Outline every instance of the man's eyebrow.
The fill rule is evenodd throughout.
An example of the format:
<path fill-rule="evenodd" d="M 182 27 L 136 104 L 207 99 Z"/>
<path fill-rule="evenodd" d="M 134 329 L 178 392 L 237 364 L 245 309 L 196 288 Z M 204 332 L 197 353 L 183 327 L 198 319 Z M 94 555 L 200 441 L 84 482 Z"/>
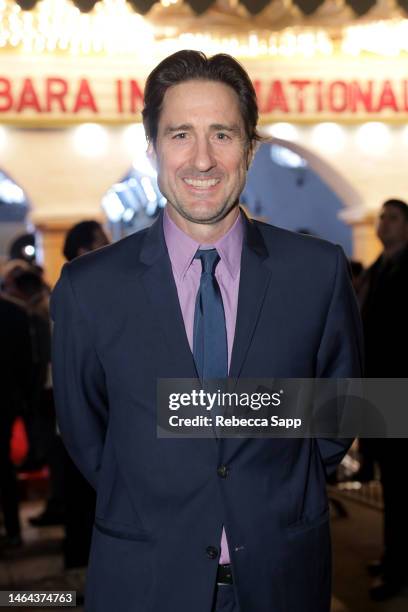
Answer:
<path fill-rule="evenodd" d="M 214 130 L 225 131 L 240 134 L 241 132 L 241 127 L 237 124 L 225 125 L 227 124 L 213 124 L 209 127 Z"/>
<path fill-rule="evenodd" d="M 166 127 L 164 133 L 165 135 L 176 132 L 181 131 L 186 131 L 191 130 L 193 126 L 190 124 L 182 124 L 175 126 L 171 126 L 171 125 Z"/>
<path fill-rule="evenodd" d="M 236 134 L 241 134 L 241 127 L 237 124 L 233 124 L 229 125 L 225 124 L 211 124 L 210 129 L 214 131 L 225 131 Z M 193 125 L 186 123 L 174 126 L 171 125 L 166 127 L 164 131 L 164 135 L 166 135 L 181 131 L 188 131 L 193 129 Z"/>

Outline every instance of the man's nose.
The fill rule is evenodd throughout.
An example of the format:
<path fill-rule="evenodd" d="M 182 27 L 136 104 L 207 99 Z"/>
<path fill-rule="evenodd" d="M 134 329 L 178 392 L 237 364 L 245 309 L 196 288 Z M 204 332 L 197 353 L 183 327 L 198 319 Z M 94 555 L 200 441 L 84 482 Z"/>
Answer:
<path fill-rule="evenodd" d="M 216 162 L 213 150 L 211 144 L 207 138 L 201 138 L 196 141 L 194 150 L 193 161 L 196 168 L 202 172 L 208 171 L 216 165 Z"/>

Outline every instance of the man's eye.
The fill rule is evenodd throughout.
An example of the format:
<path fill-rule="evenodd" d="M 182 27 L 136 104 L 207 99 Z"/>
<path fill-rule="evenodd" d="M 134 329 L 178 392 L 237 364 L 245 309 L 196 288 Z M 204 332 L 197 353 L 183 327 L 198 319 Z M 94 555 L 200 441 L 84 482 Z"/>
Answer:
<path fill-rule="evenodd" d="M 222 140 L 226 140 L 230 138 L 226 133 L 220 132 L 218 133 L 217 134 L 217 139 Z"/>
<path fill-rule="evenodd" d="M 187 135 L 187 133 L 185 132 L 181 132 L 176 134 L 172 137 L 175 139 L 185 139 Z"/>

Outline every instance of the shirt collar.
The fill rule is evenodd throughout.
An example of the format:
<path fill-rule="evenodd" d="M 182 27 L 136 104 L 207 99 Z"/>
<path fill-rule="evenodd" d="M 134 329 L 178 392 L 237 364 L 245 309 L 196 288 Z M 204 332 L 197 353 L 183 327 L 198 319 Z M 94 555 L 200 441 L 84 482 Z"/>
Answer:
<path fill-rule="evenodd" d="M 222 261 L 231 277 L 235 279 L 239 272 L 243 240 L 244 229 L 242 217 L 242 213 L 240 211 L 234 223 L 227 233 L 218 240 L 214 245 L 217 250 Z"/>
<path fill-rule="evenodd" d="M 244 230 L 241 211 L 229 231 L 212 245 L 201 245 L 180 229 L 169 215 L 166 206 L 163 216 L 163 227 L 165 240 L 174 272 L 179 278 L 183 278 L 191 264 L 197 251 L 200 247 L 207 248 L 212 247 L 216 248 L 219 254 L 220 258 L 229 274 L 234 279 L 239 272 Z"/>

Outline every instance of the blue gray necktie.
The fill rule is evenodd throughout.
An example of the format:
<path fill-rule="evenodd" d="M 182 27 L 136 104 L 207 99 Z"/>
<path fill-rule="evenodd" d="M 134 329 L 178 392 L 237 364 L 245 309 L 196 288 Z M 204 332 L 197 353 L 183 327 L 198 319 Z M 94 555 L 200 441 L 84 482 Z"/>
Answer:
<path fill-rule="evenodd" d="M 215 276 L 215 269 L 220 258 L 215 248 L 207 250 L 198 250 L 195 257 L 201 260 L 202 266 L 202 273 L 195 308 L 193 346 L 193 354 L 200 380 L 218 379 L 228 377 L 228 359 L 226 325 L 223 304 L 219 286 Z"/>

